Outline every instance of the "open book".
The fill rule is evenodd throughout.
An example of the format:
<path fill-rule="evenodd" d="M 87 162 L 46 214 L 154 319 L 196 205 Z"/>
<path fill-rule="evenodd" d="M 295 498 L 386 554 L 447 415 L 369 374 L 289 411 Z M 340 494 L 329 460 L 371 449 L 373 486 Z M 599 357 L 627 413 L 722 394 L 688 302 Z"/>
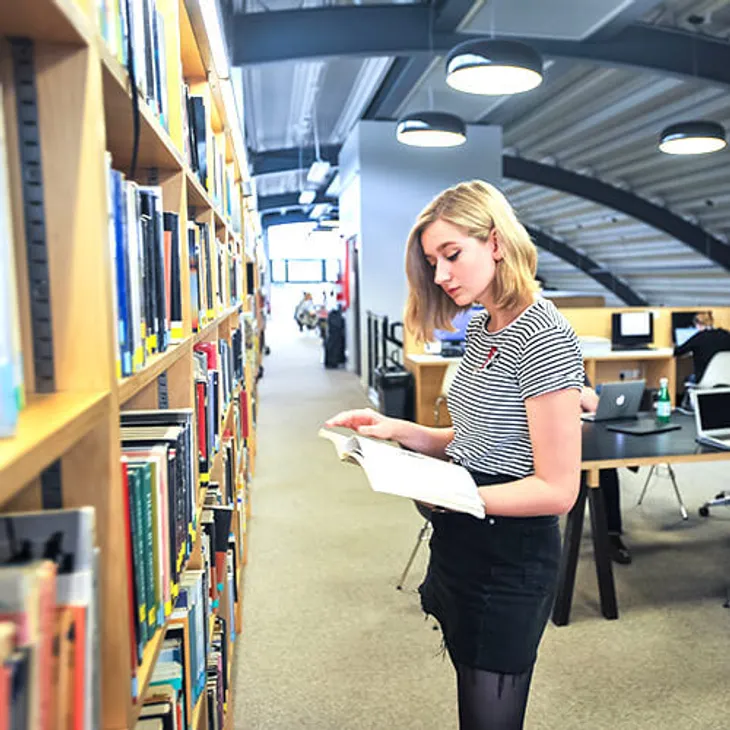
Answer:
<path fill-rule="evenodd" d="M 473 479 L 466 469 L 458 465 L 395 447 L 384 442 L 357 435 L 346 435 L 324 428 L 319 431 L 318 435 L 333 442 L 340 460 L 353 462 L 362 467 L 375 491 L 402 496 L 450 510 L 469 514 L 479 519 L 485 516 L 484 507 Z"/>

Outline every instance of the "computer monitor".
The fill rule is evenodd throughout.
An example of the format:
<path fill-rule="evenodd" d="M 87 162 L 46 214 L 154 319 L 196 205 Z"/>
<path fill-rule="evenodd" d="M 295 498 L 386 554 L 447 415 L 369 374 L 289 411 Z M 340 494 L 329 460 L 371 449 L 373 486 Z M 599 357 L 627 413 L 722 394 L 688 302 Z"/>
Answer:
<path fill-rule="evenodd" d="M 694 325 L 694 318 L 701 312 L 695 311 L 687 311 L 683 312 L 671 312 L 671 323 L 673 343 L 676 345 L 681 345 L 692 335 L 697 331 Z"/>
<path fill-rule="evenodd" d="M 460 343 L 465 341 L 467 327 L 472 317 L 478 312 L 483 310 L 483 307 L 478 306 L 457 314 L 452 321 L 452 325 L 455 331 L 439 330 L 434 330 L 433 339 L 442 342 Z"/>
<path fill-rule="evenodd" d="M 612 318 L 612 346 L 616 349 L 646 348 L 653 343 L 653 314 L 649 311 L 643 312 L 631 312 L 613 313 Z"/>
<path fill-rule="evenodd" d="M 680 346 L 684 344 L 688 340 L 698 332 L 697 328 L 693 327 L 678 327 L 673 329 L 673 340 L 675 345 Z"/>

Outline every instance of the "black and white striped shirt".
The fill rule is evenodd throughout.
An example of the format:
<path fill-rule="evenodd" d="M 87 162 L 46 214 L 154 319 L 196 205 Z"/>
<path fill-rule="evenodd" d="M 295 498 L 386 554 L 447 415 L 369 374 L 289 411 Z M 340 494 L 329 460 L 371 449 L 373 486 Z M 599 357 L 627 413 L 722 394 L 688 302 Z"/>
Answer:
<path fill-rule="evenodd" d="M 576 388 L 581 390 L 584 380 L 583 358 L 577 338 L 571 326 L 550 300 L 538 299 L 503 330 L 487 332 L 488 312 L 483 312 L 473 317 L 467 329 L 465 353 L 448 395 L 447 404 L 456 435 L 445 451 L 449 458 L 471 470 L 521 478 L 534 473 L 533 451 L 529 435 L 525 403 L 527 399 L 553 391 Z"/>

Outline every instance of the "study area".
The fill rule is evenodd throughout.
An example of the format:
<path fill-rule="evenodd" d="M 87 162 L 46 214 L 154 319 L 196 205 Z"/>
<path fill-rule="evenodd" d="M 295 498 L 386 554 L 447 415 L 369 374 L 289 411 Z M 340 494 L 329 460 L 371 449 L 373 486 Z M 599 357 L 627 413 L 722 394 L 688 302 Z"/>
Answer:
<path fill-rule="evenodd" d="M 638 390 L 632 412 L 620 407 L 600 423 L 584 422 L 582 464 L 585 480 L 578 499 L 566 520 L 559 585 L 553 615 L 556 625 L 565 626 L 569 621 L 574 581 L 587 498 L 590 503 L 593 546 L 601 613 L 605 618 L 616 619 L 619 615 L 611 563 L 608 553 L 606 518 L 603 500 L 599 492 L 599 471 L 614 468 L 664 465 L 671 470 L 671 463 L 730 459 L 730 451 L 723 441 L 697 443 L 703 427 L 698 413 L 697 425 L 692 410 L 674 414 L 672 428 L 680 433 L 661 432 L 656 428 L 651 394 L 658 392 L 661 381 L 665 379 L 672 408 L 682 403 L 690 407 L 690 392 L 698 383 L 688 381 L 693 371 L 691 359 L 675 353 L 675 347 L 682 347 L 698 330 L 697 317 L 709 317 L 720 331 L 730 326 L 730 307 L 623 309 L 572 306 L 560 309 L 577 334 L 582 351 L 586 380 L 599 389 L 602 384 L 638 384 Z M 453 319 L 453 330 L 435 330 L 433 342 L 416 344 L 406 333 L 404 337 L 404 362 L 413 375 L 414 391 L 414 415 L 416 422 L 430 426 L 448 426 L 450 422 L 445 406 L 448 390 L 461 361 L 469 320 L 482 309 L 474 307 Z M 705 416 L 727 436 L 730 432 L 730 416 L 721 416 L 729 402 L 723 389 L 719 388 L 712 405 L 705 403 Z M 717 349 L 712 383 L 705 379 L 704 387 L 730 386 L 730 350 Z M 639 436 L 631 419 L 637 416 L 640 410 L 649 412 L 639 424 Z M 619 387 L 621 407 L 628 391 Z M 689 517 L 677 491 L 683 518 Z M 718 495 L 717 504 L 730 503 L 730 499 Z M 702 505 L 700 514 L 709 514 L 708 505 Z M 677 489 L 673 471 L 670 476 Z"/>
<path fill-rule="evenodd" d="M 384 0 L 0 0 L 0 730 L 483 730 L 505 709 L 504 729 L 712 730 L 727 727 L 726 656 L 730 638 L 727 471 L 730 304 L 730 168 L 726 141 L 730 120 L 730 14 L 712 0 Z M 474 351 L 465 334 L 476 316 L 510 314 L 489 298 L 512 227 L 522 252 L 523 293 L 540 281 L 536 307 L 517 328 L 548 316 L 579 338 L 554 391 L 535 376 L 519 395 L 533 407 L 543 394 L 576 399 L 583 369 L 596 400 L 568 430 L 562 418 L 541 424 L 552 454 L 576 466 L 569 484 L 528 473 L 533 443 L 512 387 L 469 395 L 458 366 Z M 501 418 L 510 436 L 499 440 L 501 426 L 465 431 L 485 459 L 470 470 L 439 445 L 434 469 L 408 429 L 446 429 L 466 413 Z M 464 311 L 422 344 L 406 324 L 414 260 L 434 266 L 424 276 Z M 420 215 L 438 195 L 473 180 L 477 193 L 461 219 L 438 216 L 410 239 Z M 408 470 L 352 468 L 370 439 L 422 466 L 421 479 Z M 331 418 L 355 410 L 376 430 L 342 442 L 317 436 Z M 536 373 L 554 366 L 555 339 L 540 348 L 523 343 Z M 468 234 L 472 266 L 441 246 Z M 471 511 L 447 498 L 459 486 Z M 465 288 L 446 286 L 449 271 Z"/>

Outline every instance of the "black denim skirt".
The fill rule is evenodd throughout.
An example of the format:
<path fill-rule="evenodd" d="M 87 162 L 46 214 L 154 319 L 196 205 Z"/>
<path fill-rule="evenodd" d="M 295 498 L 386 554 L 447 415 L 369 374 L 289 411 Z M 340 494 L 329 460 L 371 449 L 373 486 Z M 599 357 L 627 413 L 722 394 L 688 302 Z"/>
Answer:
<path fill-rule="evenodd" d="M 536 659 L 538 646 L 551 612 L 555 590 L 561 546 L 558 518 L 554 516 L 525 518 L 491 517 L 481 520 L 465 514 L 433 512 L 432 517 L 433 533 L 430 544 L 431 552 L 427 575 L 419 589 L 423 610 L 437 619 L 441 626 L 446 647 L 453 662 L 484 670 L 508 674 L 520 674 L 531 668 Z M 479 486 L 515 481 L 514 477 L 471 472 Z"/>

